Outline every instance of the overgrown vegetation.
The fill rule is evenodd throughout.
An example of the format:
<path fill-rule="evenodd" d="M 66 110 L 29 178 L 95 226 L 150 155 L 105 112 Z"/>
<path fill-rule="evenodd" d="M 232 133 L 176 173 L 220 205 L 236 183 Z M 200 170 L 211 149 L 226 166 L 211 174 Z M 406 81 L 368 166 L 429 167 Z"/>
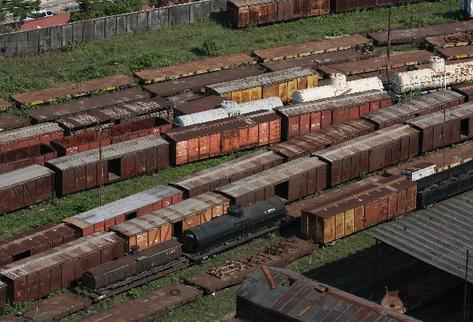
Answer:
<path fill-rule="evenodd" d="M 72 21 L 86 20 L 106 16 L 128 13 L 141 10 L 143 2 L 142 0 L 78 0 L 79 7 L 79 11 L 75 12 L 71 17 Z M 147 3 L 152 6 L 157 4 L 160 0 L 148 0 Z"/>

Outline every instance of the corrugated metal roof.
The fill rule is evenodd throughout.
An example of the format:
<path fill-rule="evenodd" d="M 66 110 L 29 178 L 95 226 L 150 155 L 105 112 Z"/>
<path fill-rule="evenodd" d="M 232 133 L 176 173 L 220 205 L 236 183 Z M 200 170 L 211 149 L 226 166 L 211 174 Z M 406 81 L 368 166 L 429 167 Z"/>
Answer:
<path fill-rule="evenodd" d="M 417 320 L 408 316 L 351 294 L 284 269 L 269 267 L 270 278 L 274 281 L 276 288 L 272 289 L 263 271 L 259 269 L 244 281 L 237 291 L 237 297 L 245 299 L 246 301 L 237 302 L 237 316 L 249 316 L 253 313 L 257 316 L 265 314 L 276 319 L 284 318 L 293 321 L 355 321 L 364 322 L 373 321 L 382 322 L 407 321 L 412 322 Z"/>
<path fill-rule="evenodd" d="M 252 88 L 259 87 L 264 85 L 273 84 L 284 82 L 298 78 L 317 74 L 313 71 L 315 70 L 299 67 L 292 68 L 275 72 L 266 73 L 262 75 L 247 77 L 247 78 L 230 81 L 211 85 L 206 87 L 221 95 L 227 93 Z"/>
<path fill-rule="evenodd" d="M 0 145 L 9 144 L 18 141 L 23 140 L 43 134 L 55 132 L 60 132 L 64 131 L 55 123 L 43 123 L 41 124 L 33 125 L 25 127 L 4 132 L 0 134 Z"/>
<path fill-rule="evenodd" d="M 169 145 L 169 143 L 158 136 L 150 135 L 149 136 L 143 137 L 106 146 L 102 148 L 102 160 L 107 160 L 121 157 L 121 156 L 159 146 Z M 48 161 L 47 163 L 63 171 L 88 164 L 98 162 L 99 158 L 99 149 L 97 148 L 72 155 L 59 158 Z"/>
<path fill-rule="evenodd" d="M 14 280 L 54 265 L 63 263 L 105 247 L 116 244 L 121 239 L 112 232 L 101 233 L 97 233 L 78 239 L 43 252 L 7 265 L 0 269 L 0 275 L 7 277 Z"/>
<path fill-rule="evenodd" d="M 182 193 L 181 191 L 173 187 L 161 185 L 152 188 L 113 202 L 100 207 L 95 208 L 72 217 L 67 218 L 63 220 L 64 222 L 71 223 L 79 227 L 88 227 L 92 225 L 115 217 L 120 214 L 125 214 L 151 204 L 156 203 L 166 198 Z"/>
<path fill-rule="evenodd" d="M 295 176 L 309 171 L 318 167 L 326 164 L 325 162 L 313 157 L 305 157 L 290 161 L 246 178 L 236 181 L 217 189 L 217 191 L 224 193 L 229 196 L 235 197 L 258 189 L 285 181 Z"/>
<path fill-rule="evenodd" d="M 427 209 L 416 211 L 397 220 L 373 228 L 369 232 L 372 236 L 408 254 L 460 278 L 465 278 L 465 263 L 467 250 L 473 251 L 473 190 L 441 202 Z M 468 274 L 468 281 L 473 283 L 473 265 L 469 265 Z"/>
<path fill-rule="evenodd" d="M 37 165 L 32 165 L 30 166 L 6 173 L 0 175 L 0 190 L 4 189 L 37 179 L 48 176 L 54 173 L 53 171 L 43 166 Z"/>

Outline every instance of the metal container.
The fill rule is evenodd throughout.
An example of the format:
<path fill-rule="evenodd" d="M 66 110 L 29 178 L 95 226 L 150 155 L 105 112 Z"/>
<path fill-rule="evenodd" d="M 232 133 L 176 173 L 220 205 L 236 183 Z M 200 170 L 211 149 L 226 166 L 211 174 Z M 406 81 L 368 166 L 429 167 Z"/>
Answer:
<path fill-rule="evenodd" d="M 109 107 L 120 104 L 146 99 L 150 97 L 150 93 L 138 88 L 131 88 L 115 92 L 94 96 L 86 97 L 70 101 L 66 103 L 49 105 L 29 111 L 29 116 L 34 124 L 52 121 L 65 116 L 85 112 L 104 107 Z"/>
<path fill-rule="evenodd" d="M 100 166 L 100 153 L 99 149 L 95 149 L 51 160 L 45 164 L 56 172 L 55 181 L 56 192 L 60 195 L 64 195 L 99 186 L 102 181 L 104 184 L 124 179 L 129 177 L 159 171 L 169 165 L 169 144 L 164 140 L 155 136 L 148 136 L 110 145 L 102 148 L 102 161 Z"/>
<path fill-rule="evenodd" d="M 305 201 L 305 207 L 301 212 L 301 232 L 304 238 L 316 241 L 322 244 L 327 244 L 365 229 L 371 226 L 416 209 L 415 200 L 416 184 L 407 178 L 400 176 L 383 177 L 375 176 L 313 198 Z"/>
<path fill-rule="evenodd" d="M 79 280 L 83 272 L 91 268 L 120 257 L 124 254 L 123 240 L 113 233 L 96 233 L 45 251 L 30 257 L 7 265 L 0 269 L 0 279 L 7 284 L 9 300 L 14 303 L 22 302 L 43 297 L 56 290 L 69 287 L 72 282 Z"/>
<path fill-rule="evenodd" d="M 286 203 L 299 199 L 323 189 L 327 187 L 326 182 L 327 169 L 326 163 L 314 158 L 306 157 L 287 162 L 272 168 L 237 181 L 228 184 L 220 188 L 216 189 L 216 191 L 231 199 L 232 203 L 245 207 L 274 197 L 278 197 Z"/>
<path fill-rule="evenodd" d="M 137 72 L 135 74 L 142 82 L 147 83 L 159 82 L 179 78 L 200 74 L 207 73 L 238 66 L 250 64 L 254 64 L 254 59 L 248 55 L 239 53 L 225 56 L 208 58 L 171 66 Z"/>
<path fill-rule="evenodd" d="M 126 249 L 130 251 L 136 246 L 143 250 L 166 241 L 170 240 L 174 237 L 179 238 L 184 230 L 202 224 L 227 213 L 227 209 L 229 205 L 229 200 L 220 195 L 210 192 L 182 201 L 178 203 L 156 211 L 142 217 L 136 218 L 114 226 L 110 228 L 126 241 Z"/>
<path fill-rule="evenodd" d="M 81 232 L 83 236 L 89 235 L 95 232 L 106 231 L 112 226 L 137 217 L 141 217 L 154 211 L 182 201 L 182 192 L 175 188 L 167 186 L 160 185 L 102 206 L 65 219 L 62 221 L 74 227 Z"/>
<path fill-rule="evenodd" d="M 51 140 L 58 139 L 63 137 L 63 131 L 56 123 L 44 123 L 42 124 L 34 125 L 12 130 L 3 132 L 0 133 L 0 152 L 5 152 L 39 144 L 49 144 Z"/>
<path fill-rule="evenodd" d="M 262 151 L 253 155 L 241 157 L 218 166 L 212 167 L 182 178 L 173 181 L 168 184 L 174 186 L 183 191 L 186 198 L 193 197 L 202 193 L 208 192 L 231 182 L 241 179 L 283 163 L 283 158 L 271 151 Z"/>
<path fill-rule="evenodd" d="M 220 83 L 215 83 L 206 87 L 206 92 L 211 94 L 220 95 L 226 99 L 242 103 L 275 96 L 279 97 L 284 102 L 289 101 L 294 91 L 301 89 L 311 88 L 317 86 L 318 77 L 314 70 L 298 67 L 275 72 L 268 73 L 258 76 L 253 76 L 241 79 Z"/>
<path fill-rule="evenodd" d="M 193 100 L 189 102 L 186 102 L 175 105 L 174 110 L 175 116 L 189 115 L 190 114 L 211 110 L 218 107 L 224 100 L 221 96 L 212 95 L 211 96 L 207 96 Z"/>
<path fill-rule="evenodd" d="M 28 167 L 17 170 L 0 175 L 0 213 L 5 213 L 41 202 L 51 197 L 54 193 L 53 182 L 53 178 L 54 172 L 42 166 L 37 165 L 33 165 Z"/>
<path fill-rule="evenodd" d="M 53 159 L 57 157 L 57 152 L 48 145 L 42 144 L 21 148 L 16 150 L 11 150 L 7 152 L 0 152 L 0 174 L 12 171 L 29 166 L 35 164 L 40 165 L 44 165 L 46 161 Z"/>
<path fill-rule="evenodd" d="M 28 120 L 13 114 L 4 114 L 0 115 L 0 133 L 11 130 L 23 127 L 28 125 Z"/>
<path fill-rule="evenodd" d="M 290 105 L 276 109 L 282 118 L 282 138 L 287 139 L 313 132 L 317 132 L 332 125 L 348 121 L 352 119 L 356 119 L 365 114 L 376 111 L 381 108 L 384 108 L 392 104 L 390 96 L 385 91 L 371 91 L 364 93 L 347 95 L 334 98 Z"/>
<path fill-rule="evenodd" d="M 47 224 L 40 227 L 26 231 L 20 234 L 14 235 L 0 241 L 0 267 L 5 265 L 31 256 L 79 238 L 80 234 L 77 230 L 65 224 Z"/>
<path fill-rule="evenodd" d="M 37 105 L 46 103 L 66 97 L 77 97 L 99 92 L 106 92 L 133 86 L 135 84 L 135 80 L 131 77 L 126 75 L 119 75 L 121 74 L 87 81 L 80 83 L 67 83 L 58 86 L 37 91 L 15 94 L 11 98 L 21 105 Z"/>

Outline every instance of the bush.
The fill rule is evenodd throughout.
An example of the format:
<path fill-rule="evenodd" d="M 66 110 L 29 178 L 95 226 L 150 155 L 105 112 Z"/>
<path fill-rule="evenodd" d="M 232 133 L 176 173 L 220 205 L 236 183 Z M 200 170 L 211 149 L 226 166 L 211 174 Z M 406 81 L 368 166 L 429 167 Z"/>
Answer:
<path fill-rule="evenodd" d="M 217 45 L 215 41 L 212 39 L 208 39 L 203 42 L 203 43 L 201 47 L 196 50 L 199 55 L 204 56 L 213 57 L 218 56 L 222 54 L 220 49 Z"/>
<path fill-rule="evenodd" d="M 79 0 L 79 9 L 81 10 L 73 14 L 71 20 L 76 21 L 84 20 L 106 16 L 114 15 L 118 14 L 122 14 L 141 10 L 142 0 Z"/>

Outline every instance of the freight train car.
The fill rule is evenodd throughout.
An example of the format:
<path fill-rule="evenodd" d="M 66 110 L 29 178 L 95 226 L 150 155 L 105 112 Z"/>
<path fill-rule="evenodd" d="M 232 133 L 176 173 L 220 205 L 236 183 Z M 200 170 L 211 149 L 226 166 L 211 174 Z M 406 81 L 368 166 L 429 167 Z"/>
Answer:
<path fill-rule="evenodd" d="M 42 123 L 44 124 L 33 125 L 4 132 L 0 132 L 0 152 L 5 152 L 29 146 L 40 144 L 49 144 L 51 140 L 58 139 L 63 137 L 63 130 L 55 123 Z"/>
<path fill-rule="evenodd" d="M 0 152 L 0 174 L 3 173 L 9 172 L 26 167 L 34 164 L 43 166 L 47 160 L 51 160 L 57 157 L 57 152 L 53 148 L 48 145 L 44 144 L 39 144 L 4 152 Z"/>

